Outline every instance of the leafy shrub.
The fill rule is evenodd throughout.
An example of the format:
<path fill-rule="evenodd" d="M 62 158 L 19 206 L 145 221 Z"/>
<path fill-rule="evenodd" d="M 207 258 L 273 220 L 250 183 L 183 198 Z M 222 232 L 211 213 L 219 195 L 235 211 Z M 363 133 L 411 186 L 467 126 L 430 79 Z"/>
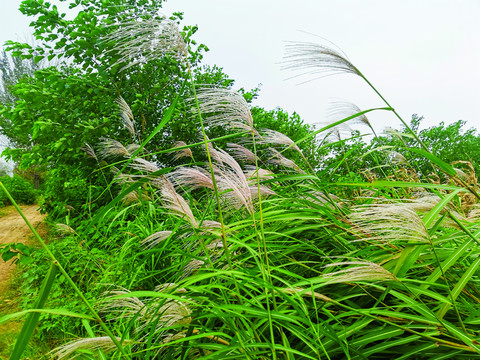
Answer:
<path fill-rule="evenodd" d="M 13 177 L 5 176 L 0 178 L 0 180 L 4 185 L 13 198 L 17 203 L 24 204 L 34 204 L 36 200 L 37 193 L 32 184 L 26 180 L 19 176 L 15 175 Z M 4 192 L 0 192 L 0 207 L 12 204 Z"/>
<path fill-rule="evenodd" d="M 102 193 L 105 187 L 105 177 L 90 177 L 91 169 L 86 170 L 80 166 L 66 165 L 61 165 L 54 169 L 49 171 L 42 188 L 43 201 L 41 205 L 42 211 L 48 213 L 50 219 L 57 219 L 69 215 L 72 219 L 95 209 L 106 201 L 105 197 L 109 192 Z M 92 198 L 97 199 L 92 209 L 88 200 Z"/>

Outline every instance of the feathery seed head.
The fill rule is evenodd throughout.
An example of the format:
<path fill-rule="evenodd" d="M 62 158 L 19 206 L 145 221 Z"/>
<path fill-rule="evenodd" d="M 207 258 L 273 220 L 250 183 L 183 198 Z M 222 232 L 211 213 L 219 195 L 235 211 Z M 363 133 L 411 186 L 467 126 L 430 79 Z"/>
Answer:
<path fill-rule="evenodd" d="M 258 138 L 258 143 L 263 144 L 276 144 L 285 145 L 290 147 L 297 151 L 297 152 L 302 153 L 298 146 L 287 136 L 277 131 L 268 129 L 262 129 L 262 135 Z"/>
<path fill-rule="evenodd" d="M 350 73 L 356 75 L 361 76 L 360 72 L 355 67 L 346 57 L 345 55 L 325 46 L 319 44 L 306 42 L 289 42 L 286 46 L 286 51 L 287 55 L 284 56 L 283 69 L 286 70 L 303 70 L 305 71 L 297 76 L 309 74 L 324 74 L 323 76 L 340 73 Z"/>
<path fill-rule="evenodd" d="M 268 186 L 261 185 L 258 187 L 255 185 L 251 186 L 250 187 L 251 196 L 253 200 L 257 200 L 259 197 L 259 192 L 261 196 L 264 197 L 272 195 L 276 195 L 276 192 L 267 187 Z"/>
<path fill-rule="evenodd" d="M 126 296 L 131 292 L 126 289 L 118 287 L 118 290 L 114 290 L 109 293 L 100 306 L 100 311 L 115 313 L 120 317 L 125 317 L 135 319 L 139 324 L 135 330 L 138 334 L 145 331 L 152 332 L 151 323 L 157 324 L 153 330 L 159 335 L 165 332 L 167 327 L 187 325 L 191 322 L 191 311 L 184 302 L 176 299 L 164 298 L 157 298 L 141 300 L 134 296 Z M 159 287 L 159 292 L 165 292 L 174 286 L 167 283 L 165 287 Z M 178 292 L 182 292 L 180 287 Z M 186 302 L 190 300 L 185 298 Z"/>
<path fill-rule="evenodd" d="M 193 158 L 193 154 L 190 148 L 186 148 L 177 150 L 174 148 L 178 148 L 187 146 L 186 142 L 180 141 L 176 141 L 173 146 L 172 152 L 173 150 L 175 153 L 173 157 L 173 160 L 178 160 L 182 158 L 187 157 Z"/>
<path fill-rule="evenodd" d="M 354 104 L 347 102 L 340 101 L 332 103 L 327 113 L 327 117 L 333 122 L 335 122 L 348 117 L 352 116 L 361 112 L 360 108 Z M 366 115 L 362 114 L 350 120 L 349 119 L 349 123 L 357 123 L 366 125 L 371 128 L 371 124 Z"/>
<path fill-rule="evenodd" d="M 246 148 L 241 145 L 233 143 L 227 143 L 227 149 L 229 150 L 233 157 L 240 161 L 242 161 L 248 163 L 255 164 L 257 158 L 255 154 L 253 152 Z"/>
<path fill-rule="evenodd" d="M 116 349 L 116 345 L 111 338 L 107 336 L 101 337 L 87 338 L 75 340 L 62 345 L 56 348 L 49 353 L 52 358 L 61 359 L 72 359 L 81 356 L 81 353 L 74 354 L 78 351 L 83 350 L 83 351 L 87 350 L 93 352 L 99 350 L 106 354 L 110 353 Z M 117 337 L 116 338 L 119 343 L 126 340 Z"/>
<path fill-rule="evenodd" d="M 213 126 L 221 126 L 230 129 L 237 129 L 245 131 L 257 132 L 254 128 L 253 119 L 248 104 L 241 94 L 228 89 L 216 88 L 206 88 L 200 90 L 197 95 L 200 112 L 206 124 Z M 196 107 L 194 111 L 196 114 Z"/>
<path fill-rule="evenodd" d="M 133 155 L 135 152 L 136 151 L 140 148 L 140 145 L 136 144 L 130 144 L 126 146 L 126 148 L 130 155 Z"/>
<path fill-rule="evenodd" d="M 180 167 L 168 174 L 169 178 L 176 183 L 178 183 L 182 186 L 192 190 L 200 188 L 207 188 L 212 189 L 214 188 L 210 173 L 204 169 L 199 167 Z"/>
<path fill-rule="evenodd" d="M 128 151 L 119 141 L 112 139 L 105 139 L 99 143 L 99 155 L 102 159 L 106 159 L 118 157 L 130 157 L 130 153 Z"/>
<path fill-rule="evenodd" d="M 147 173 L 151 173 L 155 172 L 159 170 L 159 168 L 155 163 L 148 161 L 143 158 L 135 158 L 128 166 L 136 170 L 142 171 Z"/>
<path fill-rule="evenodd" d="M 115 101 L 119 107 L 120 113 L 120 115 L 122 119 L 122 123 L 129 132 L 133 139 L 135 137 L 134 118 L 133 114 L 129 106 L 124 99 L 120 96 L 115 100 Z"/>
<path fill-rule="evenodd" d="M 120 55 L 120 59 L 114 63 L 114 65 L 125 64 L 121 69 L 122 71 L 134 65 L 147 63 L 149 61 L 161 58 L 168 55 L 173 56 L 180 60 L 184 59 L 187 53 L 187 46 L 175 22 L 165 18 L 157 18 L 145 19 L 137 18 L 136 20 L 115 25 L 118 29 L 104 38 L 107 42 L 115 44 L 110 51 L 116 52 Z"/>
<path fill-rule="evenodd" d="M 404 164 L 402 165 L 408 164 L 408 162 L 406 158 L 400 153 L 392 150 L 393 151 L 389 151 L 388 153 L 390 160 L 393 164 Z"/>
<path fill-rule="evenodd" d="M 246 172 L 245 170 L 245 175 L 249 184 L 255 184 L 257 181 L 257 175 L 260 180 L 260 181 L 273 178 L 274 177 L 274 173 L 268 170 L 260 168 L 251 167 L 250 169 L 248 166 Z"/>
<path fill-rule="evenodd" d="M 282 155 L 280 152 L 275 149 L 271 148 L 269 148 L 269 156 L 271 157 L 268 161 L 269 163 L 282 166 L 293 169 L 294 170 L 300 173 L 305 173 L 302 169 L 291 160 Z"/>
<path fill-rule="evenodd" d="M 403 242 L 430 243 L 430 238 L 427 230 L 424 225 L 422 220 L 411 205 L 407 203 L 395 203 L 391 204 L 379 204 L 363 205 L 354 207 L 350 219 L 360 232 L 369 236 L 360 238 L 363 241 L 367 240 L 388 243 L 398 241 Z"/>
<path fill-rule="evenodd" d="M 94 150 L 91 145 L 90 145 L 87 143 L 86 142 L 82 148 L 81 146 L 81 150 L 85 152 L 87 155 L 88 156 L 98 161 L 98 159 Z"/>
<path fill-rule="evenodd" d="M 56 223 L 55 226 L 56 231 L 63 236 L 67 236 L 69 235 L 76 234 L 76 231 L 71 227 L 65 224 L 61 223 Z"/>
<path fill-rule="evenodd" d="M 162 182 L 160 190 L 166 208 L 170 210 L 174 213 L 186 218 L 194 228 L 198 228 L 198 223 L 196 220 L 190 207 L 183 197 L 176 192 L 173 185 L 167 178 L 163 177 L 161 181 Z"/>
<path fill-rule="evenodd" d="M 378 264 L 366 261 L 346 261 L 326 265 L 325 267 L 358 265 L 352 267 L 348 267 L 345 269 L 322 275 L 322 278 L 326 279 L 328 284 L 340 283 L 359 282 L 367 281 L 367 282 L 390 281 L 397 281 L 397 278 L 391 273 Z"/>
<path fill-rule="evenodd" d="M 172 235 L 172 231 L 159 231 L 149 236 L 143 240 L 141 242 L 142 247 L 143 247 L 147 249 L 151 249 L 158 245 L 160 243 L 168 238 Z"/>
<path fill-rule="evenodd" d="M 285 288 L 278 290 L 280 291 L 289 294 L 297 294 L 306 297 L 312 297 L 318 300 L 324 301 L 327 302 L 332 302 L 334 301 L 330 298 L 322 294 L 308 290 L 305 289 L 300 287 L 293 287 L 289 288 Z"/>
<path fill-rule="evenodd" d="M 148 195 L 142 193 L 141 196 L 138 191 L 131 191 L 131 192 L 125 195 L 121 200 L 121 202 L 125 205 L 130 205 L 132 204 L 141 203 L 141 201 L 146 201 L 151 199 L 147 196 Z"/>

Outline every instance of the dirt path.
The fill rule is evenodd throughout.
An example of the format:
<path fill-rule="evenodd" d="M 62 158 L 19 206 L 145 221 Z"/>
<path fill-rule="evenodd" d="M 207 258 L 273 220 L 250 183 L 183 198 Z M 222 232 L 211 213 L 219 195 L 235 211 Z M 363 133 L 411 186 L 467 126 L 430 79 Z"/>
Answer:
<path fill-rule="evenodd" d="M 7 243 L 26 243 L 30 242 L 35 245 L 35 240 L 30 240 L 32 234 L 25 222 L 13 206 L 0 208 L 0 245 Z M 14 312 L 19 311 L 18 307 L 20 299 L 20 293 L 15 284 L 11 282 L 16 265 L 12 265 L 12 260 L 5 262 L 0 258 L 0 316 Z M 9 359 L 18 334 L 23 324 L 23 319 L 18 319 L 9 321 L 0 325 L 0 359 Z M 41 235 L 46 233 L 46 226 L 42 221 L 44 216 L 37 211 L 38 205 L 22 205 L 21 208 L 27 218 Z"/>
<path fill-rule="evenodd" d="M 0 212 L 7 215 L 0 216 L 0 245 L 7 243 L 27 243 L 32 234 L 30 230 L 23 219 L 13 206 L 2 208 L 0 208 Z M 12 263 L 12 260 L 5 262 L 0 258 L 0 304 L 3 302 L 8 300 L 4 298 L 10 279 L 15 267 Z M 37 211 L 38 205 L 24 205 L 19 206 L 26 217 L 35 228 L 43 221 L 44 216 Z"/>

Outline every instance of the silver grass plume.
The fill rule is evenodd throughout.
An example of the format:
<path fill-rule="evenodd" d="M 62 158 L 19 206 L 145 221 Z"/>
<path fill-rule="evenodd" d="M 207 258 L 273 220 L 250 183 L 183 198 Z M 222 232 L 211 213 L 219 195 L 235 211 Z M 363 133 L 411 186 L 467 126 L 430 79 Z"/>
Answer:
<path fill-rule="evenodd" d="M 177 293 L 186 293 L 187 291 L 186 289 L 182 287 L 178 287 L 178 285 L 174 283 L 166 283 L 158 285 L 154 288 L 155 293 L 156 292 L 164 292 L 168 290 L 172 290 L 172 292 Z"/>
<path fill-rule="evenodd" d="M 126 146 L 126 148 L 130 155 L 133 155 L 140 147 L 140 145 L 138 144 L 130 144 Z"/>
<path fill-rule="evenodd" d="M 263 169 L 264 168 L 247 167 L 245 172 L 244 172 L 246 177 L 249 184 L 256 184 L 257 180 L 257 176 L 260 180 L 260 181 L 274 178 L 274 173 L 269 170 Z"/>
<path fill-rule="evenodd" d="M 300 287 L 291 287 L 289 288 L 284 288 L 277 290 L 280 292 L 293 295 L 295 294 L 304 297 L 309 297 L 314 298 L 321 301 L 328 302 L 334 302 L 334 300 L 322 294 Z"/>
<path fill-rule="evenodd" d="M 149 61 L 161 58 L 169 55 L 181 60 L 185 58 L 187 54 L 187 47 L 176 23 L 170 19 L 164 18 L 159 18 L 145 19 L 137 18 L 137 20 L 118 24 L 118 29 L 105 37 L 104 40 L 114 44 L 113 48 L 109 51 L 117 52 L 121 57 L 114 65 L 126 64 L 121 69 L 122 71 L 127 69 L 134 65 L 147 63 Z"/>
<path fill-rule="evenodd" d="M 146 249 L 151 249 L 158 245 L 160 243 L 167 239 L 172 235 L 172 231 L 159 231 L 149 236 L 143 240 L 141 242 L 141 246 L 145 248 Z"/>
<path fill-rule="evenodd" d="M 98 161 L 98 160 L 97 156 L 92 146 L 87 143 L 85 143 L 80 149 L 86 153 L 87 155 L 88 156 Z"/>
<path fill-rule="evenodd" d="M 205 123 L 211 126 L 221 126 L 231 130 L 239 130 L 257 133 L 254 127 L 253 119 L 248 104 L 242 95 L 229 89 L 219 88 L 206 88 L 198 91 L 197 98 L 199 105 L 200 112 Z M 194 108 L 195 114 L 198 109 Z"/>
<path fill-rule="evenodd" d="M 112 139 L 103 139 L 99 144 L 99 154 L 100 158 L 105 159 L 113 158 L 118 157 L 130 157 L 130 153 L 128 151 L 119 141 Z"/>
<path fill-rule="evenodd" d="M 276 192 L 267 187 L 268 186 L 260 185 L 258 188 L 256 185 L 252 185 L 251 187 L 250 185 L 250 189 L 252 200 L 257 200 L 259 196 L 259 191 L 260 189 L 260 194 L 263 198 L 264 197 L 272 195 L 276 195 Z"/>
<path fill-rule="evenodd" d="M 348 102 L 339 101 L 331 104 L 327 112 L 327 117 L 331 122 L 335 122 L 354 115 L 359 113 L 362 111 L 359 107 L 352 103 Z M 365 125 L 372 129 L 371 123 L 370 122 L 365 114 L 362 114 L 348 121 L 351 125 L 353 123 Z"/>
<path fill-rule="evenodd" d="M 206 170 L 202 168 L 198 167 L 179 167 L 167 175 L 173 182 L 178 184 L 191 190 L 194 190 L 200 188 L 208 188 L 213 190 L 214 186 L 211 178 L 211 174 Z"/>
<path fill-rule="evenodd" d="M 129 163 L 129 167 L 133 168 L 133 169 L 142 171 L 148 173 L 152 173 L 158 171 L 160 168 L 154 163 L 149 161 L 142 158 L 136 158 L 131 162 Z"/>
<path fill-rule="evenodd" d="M 361 76 L 357 68 L 347 59 L 346 55 L 336 51 L 328 47 L 319 44 L 306 42 L 288 42 L 286 45 L 286 54 L 284 58 L 282 70 L 304 70 L 300 75 L 313 74 L 313 75 L 320 74 L 324 76 L 332 74 L 344 73 L 348 73 Z"/>
<path fill-rule="evenodd" d="M 327 194 L 323 192 L 316 190 L 306 190 L 302 195 L 301 197 L 306 200 L 314 204 L 318 205 L 322 205 L 333 206 L 331 202 L 336 202 L 334 203 L 339 204 L 343 201 L 340 198 L 335 195 L 331 194 Z"/>
<path fill-rule="evenodd" d="M 243 162 L 248 163 L 255 164 L 257 159 L 256 155 L 253 152 L 241 145 L 233 143 L 227 143 L 227 148 L 234 158 Z"/>
<path fill-rule="evenodd" d="M 162 298 L 144 299 L 143 301 L 134 296 L 127 296 L 131 292 L 124 288 L 118 287 L 118 289 L 109 292 L 106 297 L 102 302 L 100 306 L 100 311 L 117 314 L 117 318 L 129 318 L 134 319 L 138 322 L 135 331 L 140 334 L 144 334 L 143 337 L 148 337 L 152 329 L 159 337 L 163 338 L 172 333 L 165 333 L 173 329 L 166 329 L 175 326 L 182 326 L 190 324 L 191 320 L 191 311 L 186 304 L 193 302 L 182 296 L 185 300 Z M 169 292 L 175 292 L 184 293 L 185 289 L 179 288 L 173 284 L 166 284 L 167 286 L 157 288 L 156 292 L 160 293 Z M 150 324 L 156 324 L 153 330 Z"/>
<path fill-rule="evenodd" d="M 411 208 L 418 212 L 428 212 L 434 208 L 441 200 L 442 199 L 438 196 L 427 192 L 428 193 L 421 193 L 419 197 L 415 199 L 410 200 L 408 203 Z"/>
<path fill-rule="evenodd" d="M 289 137 L 282 133 L 274 130 L 266 129 L 261 129 L 262 135 L 258 139 L 258 143 L 263 144 L 274 144 L 285 145 L 292 148 L 301 154 L 302 153 L 299 147 Z"/>
<path fill-rule="evenodd" d="M 77 234 L 75 230 L 71 227 L 68 225 L 61 223 L 56 223 L 55 226 L 56 231 L 63 236 L 65 236 Z"/>
<path fill-rule="evenodd" d="M 229 154 L 222 150 L 217 150 L 219 156 L 223 165 L 217 176 L 217 173 L 216 176 L 217 184 L 221 192 L 221 195 L 227 206 L 231 206 L 237 209 L 243 206 L 246 208 L 249 213 L 253 214 L 254 210 L 252 199 L 250 186 L 242 169 L 236 160 Z"/>
<path fill-rule="evenodd" d="M 120 111 L 120 115 L 122 120 L 122 123 L 129 132 L 132 138 L 134 138 L 136 134 L 134 125 L 133 120 L 134 122 L 134 117 L 132 112 L 129 106 L 124 99 L 120 96 L 115 100 L 115 101 L 119 107 Z"/>
<path fill-rule="evenodd" d="M 174 213 L 186 218 L 190 223 L 193 228 L 198 228 L 198 223 L 190 207 L 184 198 L 176 192 L 173 185 L 167 178 L 163 177 L 161 180 L 160 192 L 162 196 L 166 208 L 170 210 Z"/>
<path fill-rule="evenodd" d="M 376 204 L 364 205 L 353 207 L 353 211 L 349 218 L 362 235 L 360 241 L 374 241 L 384 243 L 400 242 L 415 243 L 430 243 L 430 238 L 427 230 L 424 225 L 422 220 L 410 204 L 402 203 L 395 203 L 391 204 Z"/>
<path fill-rule="evenodd" d="M 120 185 L 123 185 L 128 183 L 130 184 L 134 182 L 134 177 L 136 176 L 128 174 L 120 173 L 120 169 L 119 169 L 113 165 L 110 169 L 113 174 L 115 175 L 114 181 Z"/>
<path fill-rule="evenodd" d="M 216 161 L 218 163 L 222 164 L 222 159 L 218 152 L 215 148 L 210 140 L 206 134 L 205 136 L 207 141 L 207 145 L 203 144 L 205 143 L 202 144 L 202 148 L 206 151 L 207 146 L 208 147 L 208 151 L 210 154 L 212 159 Z M 199 139 L 201 142 L 204 142 L 203 134 L 200 133 L 199 135 Z"/>
<path fill-rule="evenodd" d="M 181 272 L 182 273 L 181 278 L 182 279 L 183 279 L 191 275 L 201 268 L 205 265 L 205 261 L 197 259 L 195 259 L 190 261 L 187 265 L 185 265 Z"/>
<path fill-rule="evenodd" d="M 409 164 L 408 160 L 400 153 L 396 151 L 392 150 L 393 151 L 388 151 L 388 154 L 390 161 L 393 163 L 391 164 L 407 165 Z"/>
<path fill-rule="evenodd" d="M 139 193 L 138 191 L 131 191 L 122 198 L 121 201 L 124 205 L 138 204 L 144 201 L 148 201 L 151 200 L 147 195 L 143 193 Z"/>
<path fill-rule="evenodd" d="M 280 152 L 275 149 L 271 148 L 269 148 L 269 154 L 270 158 L 268 161 L 269 163 L 286 167 L 286 168 L 290 168 L 300 173 L 305 173 L 296 163 L 282 155 Z"/>
<path fill-rule="evenodd" d="M 173 145 L 172 151 L 174 151 L 175 152 L 173 158 L 175 161 L 185 157 L 193 158 L 193 156 L 192 152 L 190 148 L 179 149 L 177 150 L 176 148 L 184 147 L 188 145 L 185 142 L 181 141 L 176 141 Z"/>
<path fill-rule="evenodd" d="M 87 350 L 93 352 L 99 350 L 106 354 L 110 353 L 116 350 L 116 346 L 112 339 L 107 336 L 102 336 L 104 337 L 87 338 L 80 339 L 69 342 L 58 347 L 53 350 L 49 353 L 50 356 L 59 360 L 64 359 L 68 359 L 83 358 L 84 351 Z M 125 342 L 129 342 L 128 340 L 124 340 L 118 337 L 115 337 L 119 343 L 123 341 Z M 75 354 L 78 350 L 83 350 L 83 352 Z"/>
<path fill-rule="evenodd" d="M 360 282 L 397 281 L 398 279 L 391 273 L 378 264 L 367 261 L 345 261 L 326 265 L 325 267 L 348 266 L 347 268 L 330 273 L 322 275 L 322 278 L 326 280 L 326 284 Z M 353 268 L 349 266 L 354 265 Z"/>

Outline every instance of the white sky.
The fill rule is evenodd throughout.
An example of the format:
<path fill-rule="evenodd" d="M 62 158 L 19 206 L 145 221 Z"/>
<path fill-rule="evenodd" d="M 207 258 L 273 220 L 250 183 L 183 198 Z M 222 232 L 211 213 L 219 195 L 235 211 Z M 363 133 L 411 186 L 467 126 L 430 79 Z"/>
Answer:
<path fill-rule="evenodd" d="M 396 110 L 408 121 L 413 113 L 426 116 L 424 127 L 433 126 L 443 121 L 448 124 L 460 119 L 467 120 L 467 127 L 480 128 L 480 5 L 479 0 L 338 0 L 334 1 L 312 0 L 245 0 L 239 1 L 217 0 L 168 0 L 162 13 L 169 15 L 175 11 L 183 11 L 185 15 L 184 23 L 200 26 L 195 38 L 209 47 L 211 51 L 206 54 L 204 63 L 217 64 L 236 81 L 235 88 L 244 87 L 248 89 L 263 83 L 259 97 L 255 104 L 270 110 L 278 106 L 291 112 L 296 111 L 309 123 L 321 123 L 327 120 L 325 114 L 330 102 L 338 100 L 350 101 L 362 109 L 384 105 L 377 96 L 358 78 L 345 74 L 325 78 L 299 85 L 306 78 L 286 80 L 292 73 L 279 70 L 286 41 L 304 41 L 328 43 L 306 32 L 320 36 L 338 45 L 387 99 Z M 17 10 L 20 0 L 0 0 L 0 42 L 26 37 L 29 20 Z M 399 123 L 391 114 L 380 112 L 369 115 L 370 122 L 380 131 L 386 126 L 399 127 Z"/>

